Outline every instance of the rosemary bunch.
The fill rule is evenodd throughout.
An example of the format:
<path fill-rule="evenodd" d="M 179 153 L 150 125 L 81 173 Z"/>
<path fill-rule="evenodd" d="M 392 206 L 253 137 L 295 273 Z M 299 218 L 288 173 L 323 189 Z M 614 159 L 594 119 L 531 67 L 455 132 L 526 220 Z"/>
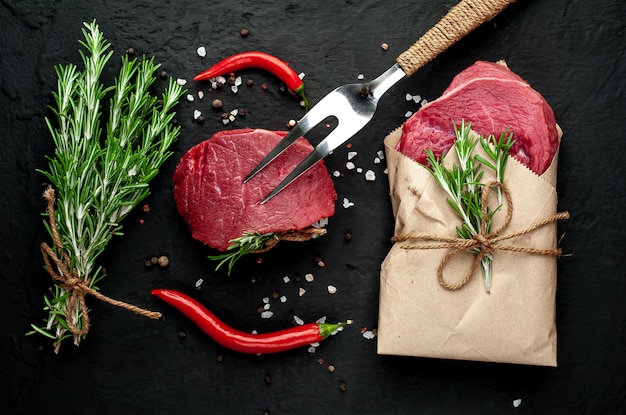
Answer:
<path fill-rule="evenodd" d="M 121 222 L 128 213 L 149 194 L 148 184 L 157 174 L 160 167 L 172 154 L 169 148 L 178 137 L 180 128 L 171 122 L 176 114 L 172 111 L 184 92 L 171 78 L 161 97 L 153 96 L 150 90 L 156 78 L 155 74 L 160 65 L 155 63 L 153 58 L 140 60 L 124 55 L 114 85 L 105 87 L 100 79 L 104 68 L 114 53 L 95 21 L 84 24 L 81 56 L 84 67 L 81 72 L 75 64 L 59 65 L 54 68 L 58 77 L 57 89 L 54 93 L 53 120 L 46 118 L 46 122 L 56 147 L 54 155 L 48 157 L 48 171 L 39 170 L 53 186 L 57 195 L 55 217 L 63 248 L 53 247 L 60 259 L 66 253 L 70 263 L 65 265 L 76 272 L 86 285 L 95 290 L 105 274 L 95 262 L 114 235 L 121 235 Z M 43 326 L 32 325 L 33 330 L 29 334 L 40 333 L 54 340 L 56 352 L 64 339 L 71 338 L 77 347 L 84 335 L 77 335 L 68 328 L 67 319 L 77 328 L 83 327 L 86 312 L 76 299 L 70 316 L 66 315 L 70 293 L 56 282 L 50 293 L 43 298 L 48 315 Z M 108 119 L 103 120 L 105 100 L 108 95 Z M 54 238 L 50 223 L 45 222 L 48 233 Z"/>
<path fill-rule="evenodd" d="M 502 182 L 504 177 L 509 151 L 513 144 L 512 133 L 503 132 L 497 139 L 493 134 L 486 138 L 474 135 L 471 131 L 471 123 L 466 124 L 463 119 L 460 125 L 453 124 L 456 137 L 453 147 L 458 159 L 458 164 L 454 164 L 449 168 L 445 167 L 443 161 L 445 153 L 440 158 L 436 158 L 431 150 L 426 149 L 428 164 L 427 168 L 441 187 L 450 197 L 446 200 L 462 220 L 462 224 L 456 227 L 457 235 L 462 238 L 471 239 L 481 231 L 481 223 L 484 219 L 487 234 L 491 232 L 492 220 L 493 216 L 501 207 L 501 193 L 498 187 L 498 206 L 494 209 L 486 209 L 487 217 L 483 218 L 481 207 L 481 194 L 485 185 L 481 182 L 484 172 L 481 168 L 486 167 L 494 170 L 497 181 Z M 481 264 L 484 285 L 486 292 L 490 293 L 492 274 L 491 265 L 493 257 L 489 252 L 482 257 Z M 473 154 L 479 141 L 488 158 Z M 478 254 L 480 250 L 474 249 L 471 253 Z"/>

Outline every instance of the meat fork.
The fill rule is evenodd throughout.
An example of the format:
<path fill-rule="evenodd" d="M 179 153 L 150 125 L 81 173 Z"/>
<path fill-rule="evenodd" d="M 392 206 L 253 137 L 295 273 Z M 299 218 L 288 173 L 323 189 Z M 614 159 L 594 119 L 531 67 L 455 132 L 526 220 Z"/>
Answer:
<path fill-rule="evenodd" d="M 396 63 L 371 82 L 344 85 L 337 88 L 324 97 L 300 119 L 292 129 L 245 178 L 244 183 L 249 180 L 266 166 L 298 139 L 324 120 L 332 116 L 337 119 L 338 125 L 314 149 L 311 153 L 286 176 L 260 203 L 264 204 L 304 173 L 316 163 L 357 133 L 373 118 L 379 100 L 384 93 L 403 78 L 410 76 L 463 37 L 485 22 L 491 19 L 516 0 L 461 0 L 458 4 L 451 8 L 446 15 L 420 38 L 408 49 L 397 57 Z"/>

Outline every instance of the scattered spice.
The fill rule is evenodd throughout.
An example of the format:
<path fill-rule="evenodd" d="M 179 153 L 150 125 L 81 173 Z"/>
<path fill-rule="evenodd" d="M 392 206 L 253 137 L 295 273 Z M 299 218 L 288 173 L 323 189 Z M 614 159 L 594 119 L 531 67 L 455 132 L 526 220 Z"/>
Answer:
<path fill-rule="evenodd" d="M 261 86 L 261 89 L 265 91 L 269 88 L 268 87 L 267 83 L 263 83 Z"/>
<path fill-rule="evenodd" d="M 248 87 L 252 87 L 254 84 L 254 83 L 253 79 L 248 79 L 246 80 L 246 84 Z"/>
<path fill-rule="evenodd" d="M 240 35 L 243 39 L 244 38 L 248 37 L 250 33 L 248 28 L 242 28 L 240 31 Z"/>
<path fill-rule="evenodd" d="M 322 267 L 326 266 L 325 265 L 325 262 L 323 260 L 320 256 L 316 256 L 315 258 L 315 262 L 317 266 Z"/>
<path fill-rule="evenodd" d="M 264 378 L 264 382 L 267 384 L 270 384 L 271 382 L 271 378 L 270 374 L 266 374 Z"/>
<path fill-rule="evenodd" d="M 347 391 L 347 385 L 345 381 L 340 381 L 339 383 L 339 387 L 340 391 L 344 392 Z"/>
<path fill-rule="evenodd" d="M 152 264 L 152 265 L 156 265 L 158 262 L 158 257 L 154 256 L 153 257 L 152 256 L 150 260 Z"/>
<path fill-rule="evenodd" d="M 145 266 L 147 267 L 151 267 L 153 265 L 150 259 L 147 259 L 144 263 Z"/>
<path fill-rule="evenodd" d="M 275 300 L 279 298 L 279 293 L 275 291 L 272 294 L 272 298 Z"/>
<path fill-rule="evenodd" d="M 144 204 L 142 207 L 143 212 L 147 213 L 150 212 L 150 208 L 149 204 Z"/>
<path fill-rule="evenodd" d="M 335 371 L 335 366 L 333 364 L 329 364 L 328 367 L 328 371 L 332 373 L 336 372 Z"/>
<path fill-rule="evenodd" d="M 184 330 L 180 330 L 178 333 L 179 340 L 180 338 L 181 340 L 186 338 L 186 332 Z"/>
<path fill-rule="evenodd" d="M 385 51 L 387 51 L 389 47 L 390 46 L 386 43 L 382 43 L 381 45 L 381 49 Z"/>
<path fill-rule="evenodd" d="M 221 363 L 222 361 L 223 363 L 223 355 L 220 354 L 216 356 L 216 361 Z"/>
<path fill-rule="evenodd" d="M 160 267 L 167 267 L 169 264 L 169 258 L 166 256 L 160 256 L 159 258 L 158 256 L 157 262 Z"/>
<path fill-rule="evenodd" d="M 223 108 L 223 102 L 221 99 L 217 98 L 212 101 L 212 108 L 216 110 L 219 110 Z"/>
<path fill-rule="evenodd" d="M 159 77 L 160 75 L 160 78 L 164 80 L 168 78 L 168 74 L 164 69 L 162 72 L 161 70 Z"/>
<path fill-rule="evenodd" d="M 131 47 L 126 50 L 126 54 L 131 57 L 133 57 L 135 54 L 135 49 Z"/>
<path fill-rule="evenodd" d="M 351 241 L 352 237 L 352 234 L 350 232 L 346 232 L 344 235 L 344 240 L 348 242 Z"/>
<path fill-rule="evenodd" d="M 203 115 L 199 115 L 196 119 L 196 122 L 200 124 L 203 124 L 205 121 L 205 117 Z"/>

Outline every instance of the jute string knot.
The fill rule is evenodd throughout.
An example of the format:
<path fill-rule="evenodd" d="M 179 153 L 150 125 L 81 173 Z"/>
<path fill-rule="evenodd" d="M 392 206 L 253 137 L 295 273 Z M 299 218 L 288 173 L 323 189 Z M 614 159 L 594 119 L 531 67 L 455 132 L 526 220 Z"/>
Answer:
<path fill-rule="evenodd" d="M 554 249 L 549 249 L 521 246 L 504 245 L 499 242 L 530 233 L 542 227 L 560 220 L 569 218 L 569 212 L 556 213 L 524 229 L 501 235 L 508 226 L 513 216 L 513 206 L 511 194 L 505 184 L 497 181 L 493 181 L 486 184 L 481 194 L 481 214 L 480 231 L 470 239 L 458 237 L 450 237 L 431 234 L 425 234 L 411 233 L 397 236 L 392 238 L 392 242 L 423 241 L 439 242 L 430 244 L 401 244 L 402 249 L 452 249 L 443 258 L 437 269 L 437 278 L 440 285 L 449 290 L 457 290 L 465 286 L 476 272 L 485 256 L 493 254 L 496 250 L 552 256 L 560 256 L 562 252 L 560 248 Z M 487 233 L 488 195 L 495 188 L 500 188 L 506 200 L 506 215 L 502 224 L 494 231 Z M 464 252 L 472 254 L 475 258 L 470 269 L 459 283 L 448 283 L 443 276 L 443 271 L 447 263 L 454 257 Z"/>
<path fill-rule="evenodd" d="M 266 252 L 274 248 L 280 241 L 303 242 L 325 234 L 326 233 L 326 229 L 311 227 L 300 229 L 301 230 L 282 231 L 277 233 L 276 238 L 272 238 L 265 242 L 264 247 L 252 252 L 257 254 Z"/>
<path fill-rule="evenodd" d="M 64 250 L 61 238 L 59 234 L 54 211 L 55 193 L 53 187 L 48 187 L 43 195 L 47 202 L 47 209 L 49 223 L 55 250 L 43 241 L 40 246 L 46 268 L 51 277 L 58 282 L 62 289 L 71 293 L 66 306 L 65 315 L 68 328 L 74 335 L 81 336 L 88 333 L 90 326 L 90 321 L 85 299 L 87 293 L 109 304 L 120 307 L 152 319 L 159 319 L 162 313 L 146 310 L 124 302 L 113 299 L 100 293 L 89 286 L 90 282 L 89 278 L 82 279 L 75 268 L 70 269 L 71 265 L 71 260 L 68 253 Z M 79 304 L 83 318 L 82 328 L 77 327 L 73 320 L 77 304 Z"/>

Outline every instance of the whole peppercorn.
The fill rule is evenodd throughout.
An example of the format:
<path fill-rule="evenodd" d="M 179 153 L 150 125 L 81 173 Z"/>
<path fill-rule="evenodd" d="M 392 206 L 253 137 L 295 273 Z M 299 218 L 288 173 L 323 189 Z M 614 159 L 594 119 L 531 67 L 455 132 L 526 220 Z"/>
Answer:
<path fill-rule="evenodd" d="M 221 99 L 220 99 L 217 98 L 212 101 L 212 108 L 216 110 L 222 109 L 223 107 L 223 103 Z"/>
<path fill-rule="evenodd" d="M 166 256 L 160 256 L 159 258 L 158 256 L 157 262 L 160 267 L 167 267 L 169 264 L 169 258 Z"/>
<path fill-rule="evenodd" d="M 240 36 L 243 38 L 245 38 L 249 36 L 249 30 L 246 28 L 242 28 L 240 31 Z"/>
<path fill-rule="evenodd" d="M 135 49 L 131 47 L 126 50 L 126 54 L 131 57 L 135 55 Z"/>

